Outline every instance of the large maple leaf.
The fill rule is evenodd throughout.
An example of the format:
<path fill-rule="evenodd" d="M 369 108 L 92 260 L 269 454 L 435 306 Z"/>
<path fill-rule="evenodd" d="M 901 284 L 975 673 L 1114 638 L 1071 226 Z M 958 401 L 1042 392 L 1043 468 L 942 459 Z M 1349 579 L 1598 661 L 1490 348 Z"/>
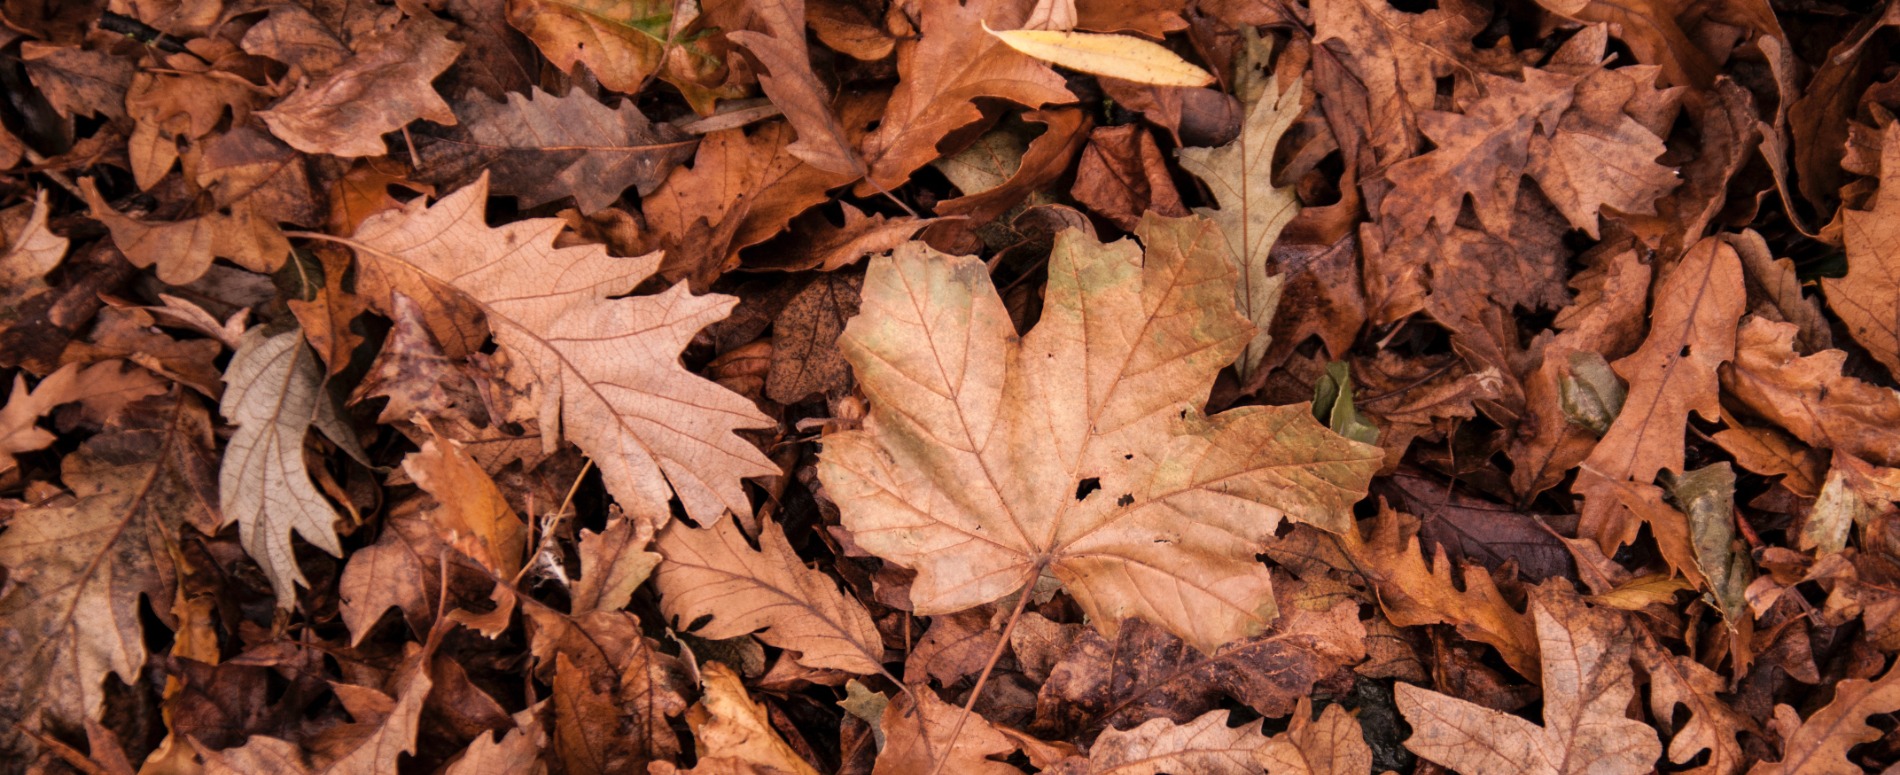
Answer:
<path fill-rule="evenodd" d="M 658 253 L 638 258 L 611 258 L 601 246 L 553 247 L 563 223 L 557 219 L 529 219 L 490 229 L 482 218 L 489 187 L 485 177 L 428 207 L 421 201 L 368 218 L 347 242 L 356 249 L 369 287 L 383 291 L 371 304 L 388 305 L 388 292 L 400 291 L 433 310 L 476 311 L 536 392 L 540 425 L 551 451 L 558 435 L 565 435 L 595 460 L 611 493 L 630 510 L 666 519 L 669 498 L 676 493 L 689 514 L 704 524 L 717 520 L 724 511 L 751 512 L 740 479 L 777 474 L 778 468 L 734 430 L 773 426 L 749 401 L 685 370 L 677 356 L 700 328 L 725 317 L 737 299 L 720 295 L 693 296 L 682 283 L 654 296 L 618 299 L 653 274 L 661 261 Z"/>
<path fill-rule="evenodd" d="M 988 603 L 1052 573 L 1106 633 L 1135 615 L 1164 626 L 1205 651 L 1263 629 L 1276 613 L 1267 568 L 1254 557 L 1284 517 L 1342 532 L 1381 456 L 1377 448 L 1343 439 L 1318 424 L 1305 406 L 1239 408 L 1208 417 L 1200 410 L 1215 374 L 1238 354 L 1253 332 L 1234 308 L 1235 273 L 1219 230 L 1205 218 L 1171 219 L 1148 215 L 1136 232 L 1148 251 L 1127 240 L 1105 245 L 1074 230 L 1059 235 L 1051 259 L 1042 321 L 1019 339 L 980 259 L 944 256 L 915 241 L 870 264 L 860 312 L 839 340 L 874 406 L 862 430 L 827 436 L 819 473 L 861 548 L 919 572 L 910 594 L 919 614 L 948 613 Z"/>

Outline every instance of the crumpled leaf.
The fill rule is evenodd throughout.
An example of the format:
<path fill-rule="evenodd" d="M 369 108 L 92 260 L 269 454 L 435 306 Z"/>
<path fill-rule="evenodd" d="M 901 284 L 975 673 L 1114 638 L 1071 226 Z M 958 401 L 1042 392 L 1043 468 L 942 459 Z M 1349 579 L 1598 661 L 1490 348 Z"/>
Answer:
<path fill-rule="evenodd" d="M 878 128 L 864 139 L 860 148 L 869 167 L 869 183 L 887 189 L 902 185 L 911 173 L 936 157 L 935 145 L 951 132 L 978 120 L 982 113 L 970 100 L 982 97 L 1002 98 L 1030 107 L 1073 101 L 1061 78 L 1046 65 L 1016 51 L 981 30 L 985 27 L 1011 29 L 1024 19 L 1024 4 L 1007 0 L 973 0 L 967 5 L 948 3 L 924 3 L 916 39 L 902 38 L 897 47 L 900 79 Z"/>
<path fill-rule="evenodd" d="M 1797 326 L 1750 316 L 1738 330 L 1735 358 L 1721 369 L 1722 389 L 1755 413 L 1778 424 L 1804 442 L 1818 448 L 1838 450 L 1886 466 L 1900 465 L 1900 393 L 1843 374 L 1848 354 L 1839 350 L 1827 350 L 1801 357 L 1794 348 Z"/>
<path fill-rule="evenodd" d="M 1531 775 L 1641 773 L 1650 771 L 1663 752 L 1656 733 L 1646 724 L 1623 716 L 1635 692 L 1626 621 L 1558 593 L 1534 594 L 1530 610 L 1542 648 L 1543 725 L 1403 682 L 1395 685 L 1397 706 L 1414 729 L 1405 747 L 1427 760 L 1465 772 L 1521 773 Z"/>
<path fill-rule="evenodd" d="M 909 595 L 919 614 L 949 613 L 993 601 L 1051 573 L 1105 632 L 1136 616 L 1164 625 L 1204 651 L 1263 629 L 1275 614 L 1268 573 L 1253 558 L 1283 516 L 1339 531 L 1380 458 L 1376 449 L 1337 437 L 1315 423 L 1306 407 L 1249 407 L 1207 417 L 1198 410 L 1204 386 L 1249 337 L 1248 326 L 1232 313 L 1233 269 L 1215 248 L 1219 236 L 1206 220 L 1149 218 L 1138 232 L 1148 251 L 1126 241 L 1104 246 L 1074 230 L 1057 236 L 1041 324 L 1020 340 L 977 259 L 947 257 L 912 242 L 889 259 L 874 260 L 865 281 L 863 310 L 840 339 L 873 406 L 863 430 L 826 436 L 819 474 L 860 547 L 918 572 Z"/>
<path fill-rule="evenodd" d="M 1304 84 L 1295 78 L 1282 93 L 1278 74 L 1265 74 L 1272 52 L 1271 41 L 1244 32 L 1246 42 L 1234 87 L 1246 111 L 1240 135 L 1231 143 L 1214 149 L 1182 148 L 1178 153 L 1183 168 L 1201 178 L 1209 187 L 1219 208 L 1196 208 L 1196 212 L 1217 222 L 1230 248 L 1230 256 L 1240 273 L 1235 295 L 1241 314 L 1256 326 L 1256 333 L 1236 363 L 1241 381 L 1249 381 L 1260 366 L 1270 342 L 1269 327 L 1280 300 L 1284 278 L 1269 274 L 1269 253 L 1282 232 L 1300 210 L 1294 188 L 1273 185 L 1274 148 L 1300 114 Z"/>
<path fill-rule="evenodd" d="M 798 652 L 798 661 L 808 667 L 871 674 L 882 673 L 883 639 L 863 605 L 840 594 L 834 582 L 823 573 L 804 566 L 775 522 L 764 521 L 757 551 L 751 549 L 732 519 L 698 530 L 676 523 L 660 534 L 656 547 L 663 558 L 655 578 L 663 610 L 679 629 L 708 639 L 726 639 L 754 633 L 769 645 Z"/>
<path fill-rule="evenodd" d="M 254 736 L 239 748 L 214 751 L 194 741 L 210 775 L 248 775 L 261 772 L 284 773 L 291 775 L 378 775 L 395 771 L 401 755 L 415 752 L 423 707 L 433 685 L 428 665 L 434 651 L 434 641 L 409 656 L 388 688 L 396 692 L 394 698 L 373 687 L 336 683 L 331 686 L 356 721 L 335 731 L 336 744 L 313 756 L 307 756 L 299 745 L 274 737 Z"/>
<path fill-rule="evenodd" d="M 573 441 L 594 459 L 610 491 L 627 510 L 665 519 L 668 499 L 677 494 L 690 516 L 710 524 L 726 510 L 748 514 L 751 506 L 738 482 L 745 477 L 776 475 L 780 469 L 734 431 L 774 424 L 746 400 L 684 370 L 676 357 L 694 333 L 725 315 L 736 300 L 723 295 L 692 296 L 682 284 L 650 297 L 615 299 L 652 275 L 661 258 L 616 259 L 597 246 L 553 248 L 559 219 L 529 219 L 490 229 L 481 210 L 487 194 L 486 177 L 429 206 L 419 202 L 368 218 L 349 241 L 373 290 L 364 290 L 373 306 L 387 305 L 389 290 L 482 314 L 499 345 L 513 356 L 522 379 L 536 387 L 540 425 L 549 452 L 560 435 Z"/>
<path fill-rule="evenodd" d="M 1881 184 L 1870 210 L 1843 209 L 1842 214 L 1842 237 L 1847 255 L 1847 274 L 1843 277 L 1822 279 L 1829 309 L 1839 317 L 1849 334 L 1893 375 L 1900 375 L 1900 323 L 1895 320 L 1893 309 L 1900 301 L 1895 289 L 1900 287 L 1900 231 L 1893 225 L 1900 220 L 1900 126 L 1889 124 L 1881 138 Z"/>
<path fill-rule="evenodd" d="M 794 751 L 774 730 L 764 707 L 749 697 L 738 674 L 723 662 L 707 662 L 701 668 L 703 694 L 700 702 L 688 711 L 687 719 L 693 730 L 700 763 L 692 772 L 735 772 L 752 771 L 806 775 L 817 775 L 817 771 Z"/>
<path fill-rule="evenodd" d="M 215 462 L 211 424 L 207 412 L 193 395 L 176 391 L 171 397 L 146 399 L 63 460 L 63 480 L 73 497 L 14 513 L 0 536 L 0 565 L 8 569 L 8 583 L 0 600 L 0 635 L 9 646 L 9 669 L 0 674 L 0 714 L 29 731 L 44 730 L 43 719 L 67 728 L 99 718 L 105 702 L 104 680 L 109 673 L 128 684 L 137 684 L 147 656 L 140 611 L 140 597 L 147 598 L 167 626 L 178 571 L 175 567 L 182 524 L 211 525 L 217 523 L 218 503 L 212 480 Z M 11 723 L 0 731 L 0 756 L 21 756 L 24 742 Z"/>
<path fill-rule="evenodd" d="M 322 369 L 296 329 L 270 336 L 261 327 L 248 330 L 225 372 L 226 387 L 219 410 L 237 429 L 225 452 L 220 472 L 220 501 L 224 511 L 221 526 L 237 522 L 245 549 L 270 578 L 279 608 L 289 609 L 295 604 L 295 584 L 308 584 L 294 556 L 290 534 L 294 532 L 316 547 L 339 558 L 344 553 L 334 527 L 337 511 L 312 482 L 304 457 L 304 440 L 309 427 L 318 420 L 322 395 Z"/>

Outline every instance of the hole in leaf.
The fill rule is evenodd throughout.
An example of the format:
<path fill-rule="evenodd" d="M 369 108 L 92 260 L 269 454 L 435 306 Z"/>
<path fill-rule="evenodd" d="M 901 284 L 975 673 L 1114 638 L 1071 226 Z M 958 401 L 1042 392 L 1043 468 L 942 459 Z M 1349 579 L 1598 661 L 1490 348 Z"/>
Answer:
<path fill-rule="evenodd" d="M 1078 501 L 1085 499 L 1090 494 L 1102 488 L 1098 477 L 1090 477 L 1081 480 L 1078 484 L 1075 496 Z"/>
<path fill-rule="evenodd" d="M 1131 493 L 1125 493 L 1117 499 L 1116 504 L 1119 507 L 1125 507 L 1131 505 L 1134 501 Z"/>

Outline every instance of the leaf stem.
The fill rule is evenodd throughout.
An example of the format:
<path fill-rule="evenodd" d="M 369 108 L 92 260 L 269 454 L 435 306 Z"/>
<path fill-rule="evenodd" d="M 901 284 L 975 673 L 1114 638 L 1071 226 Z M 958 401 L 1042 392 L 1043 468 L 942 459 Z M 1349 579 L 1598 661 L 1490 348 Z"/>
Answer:
<path fill-rule="evenodd" d="M 1035 581 L 1040 577 L 1043 566 L 1038 562 L 1032 569 L 1024 583 L 1014 610 L 1004 626 L 998 642 L 980 673 L 969 697 L 945 741 L 942 755 L 938 757 L 929 775 L 939 775 L 948 759 L 956 740 L 979 699 L 998 661 L 1009 644 L 1009 638 L 1025 610 L 1027 602 L 1033 594 Z"/>

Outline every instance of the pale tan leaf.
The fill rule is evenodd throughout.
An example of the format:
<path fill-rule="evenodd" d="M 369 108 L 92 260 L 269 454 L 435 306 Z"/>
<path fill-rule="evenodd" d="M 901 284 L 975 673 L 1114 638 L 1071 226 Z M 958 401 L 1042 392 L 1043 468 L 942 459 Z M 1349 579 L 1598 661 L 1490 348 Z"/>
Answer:
<path fill-rule="evenodd" d="M 702 665 L 703 693 L 700 702 L 687 711 L 687 719 L 692 728 L 702 770 L 715 771 L 708 764 L 723 759 L 753 767 L 758 771 L 794 775 L 817 775 L 817 771 L 794 751 L 774 730 L 765 708 L 749 697 L 738 674 L 722 662 L 708 662 Z"/>
<path fill-rule="evenodd" d="M 1270 249 L 1300 209 L 1293 188 L 1273 185 L 1274 148 L 1301 113 L 1303 83 L 1296 78 L 1282 94 L 1277 76 L 1263 74 L 1271 54 L 1271 41 L 1246 34 L 1247 45 L 1240 66 L 1236 92 L 1241 95 L 1246 112 L 1240 135 L 1233 142 L 1215 149 L 1182 148 L 1178 153 L 1183 168 L 1201 178 L 1209 187 L 1220 208 L 1196 208 L 1196 212 L 1217 222 L 1230 248 L 1230 258 L 1240 271 L 1235 297 L 1242 315 L 1255 325 L 1256 333 L 1237 361 L 1237 370 L 1244 383 L 1254 375 L 1271 341 L 1268 330 L 1280 300 L 1284 279 L 1268 273 Z"/>
<path fill-rule="evenodd" d="M 918 684 L 890 699 L 878 722 L 885 744 L 876 759 L 872 775 L 917 775 L 935 771 L 973 775 L 1021 775 L 1022 770 L 998 760 L 1016 750 L 1017 746 L 979 714 L 971 713 L 956 736 L 951 734 L 963 709 L 945 702 L 926 686 Z"/>
<path fill-rule="evenodd" d="M 1228 727 L 1228 710 L 1210 711 L 1190 722 L 1178 725 L 1165 718 L 1154 718 L 1130 730 L 1105 729 L 1090 748 L 1087 772 L 1091 775 L 1216 775 L 1254 771 L 1256 753 L 1267 741 L 1256 721 L 1232 728 Z"/>
<path fill-rule="evenodd" d="M 1628 625 L 1619 615 L 1590 609 L 1574 597 L 1549 592 L 1535 595 L 1530 608 L 1541 644 L 1544 700 L 1542 727 L 1522 718 L 1405 683 L 1395 685 L 1397 706 L 1414 730 L 1404 745 L 1421 757 L 1462 772 L 1532 775 L 1609 775 L 1650 772 L 1663 751 L 1655 731 L 1643 722 L 1630 720 L 1624 714 L 1635 694 Z"/>
<path fill-rule="evenodd" d="M 696 331 L 725 316 L 737 299 L 718 295 L 692 296 L 683 283 L 654 296 L 618 299 L 653 273 L 660 257 L 612 258 L 598 245 L 558 248 L 552 245 L 563 224 L 557 219 L 529 219 L 490 229 L 482 217 L 488 189 L 485 177 L 430 206 L 418 202 L 368 218 L 350 241 L 373 288 L 382 289 L 372 305 L 387 305 L 389 291 L 400 291 L 423 303 L 433 322 L 435 308 L 478 312 L 539 400 L 539 424 L 549 450 L 563 434 L 594 459 L 611 494 L 631 512 L 664 521 L 670 497 L 677 495 L 693 518 L 710 524 L 728 510 L 748 514 L 751 506 L 739 483 L 742 478 L 777 475 L 780 469 L 734 431 L 774 425 L 749 401 L 683 369 L 677 357 Z M 461 326 L 450 332 L 474 341 Z"/>
<path fill-rule="evenodd" d="M 1200 87 L 1214 82 L 1214 77 L 1160 45 L 1138 37 L 1124 35 L 1048 30 L 991 30 L 985 24 L 985 30 L 1011 48 L 1036 59 L 1077 71 L 1139 83 L 1161 86 Z"/>
<path fill-rule="evenodd" d="M 1256 750 L 1255 758 L 1272 775 L 1363 775 L 1373 771 L 1372 752 L 1366 741 L 1360 723 L 1339 704 L 1329 704 L 1317 720 L 1313 719 L 1309 699 L 1303 697 L 1286 731 L 1274 736 Z"/>
<path fill-rule="evenodd" d="M 220 472 L 220 501 L 224 507 L 223 524 L 238 523 L 243 546 L 271 581 L 279 608 L 290 609 L 295 603 L 295 584 L 306 583 L 292 550 L 292 531 L 321 550 L 340 557 L 343 552 L 333 525 L 338 513 L 312 482 L 304 458 L 304 440 L 324 398 L 321 386 L 322 372 L 314 353 L 304 344 L 301 332 L 294 329 L 272 336 L 259 327 L 247 332 L 226 370 L 221 412 L 237 429 L 227 448 Z"/>
<path fill-rule="evenodd" d="M 1842 236 L 1848 260 L 1845 277 L 1822 279 L 1829 309 L 1839 317 L 1850 336 L 1893 374 L 1900 375 L 1900 324 L 1893 312 L 1900 299 L 1900 233 L 1894 226 L 1900 215 L 1900 125 L 1889 124 L 1881 137 L 1881 183 L 1870 210 L 1842 209 Z"/>
<path fill-rule="evenodd" d="M 1848 759 L 1848 752 L 1856 745 L 1880 739 L 1883 731 L 1865 722 L 1870 716 L 1900 711 L 1900 670 L 1891 669 L 1879 680 L 1851 679 L 1834 683 L 1834 700 L 1792 729 L 1779 729 L 1784 738 L 1780 761 L 1757 763 L 1750 771 L 1751 775 L 1850 775 L 1867 771 Z M 1787 705 L 1777 708 L 1777 720 L 1785 716 L 1798 718 Z"/>
<path fill-rule="evenodd" d="M 572 591 L 572 612 L 577 615 L 596 610 L 615 610 L 625 607 L 636 589 L 647 580 L 662 559 L 659 553 L 644 550 L 653 540 L 652 523 L 633 517 L 615 516 L 600 533 L 583 529 L 580 539 L 579 555 L 582 572 Z"/>
<path fill-rule="evenodd" d="M 1263 629 L 1275 614 L 1268 571 L 1253 558 L 1284 516 L 1340 532 L 1381 456 L 1377 449 L 1338 437 L 1318 424 L 1305 406 L 1241 408 L 1210 417 L 1198 410 L 1210 382 L 1252 334 L 1232 310 L 1233 274 L 1211 221 L 1149 217 L 1138 232 L 1148 252 L 1125 240 L 1106 246 L 1075 230 L 1057 236 L 1041 323 L 1020 341 L 979 260 L 944 256 L 913 242 L 870 266 L 860 311 L 840 340 L 873 406 L 863 430 L 826 436 L 819 474 L 861 548 L 919 572 L 909 595 L 919 614 L 951 613 L 996 600 L 1050 572 L 1106 633 L 1133 615 L 1161 624 L 1205 651 Z"/>
<path fill-rule="evenodd" d="M 675 522 L 660 534 L 656 547 L 664 558 L 655 577 L 663 611 L 678 627 L 704 638 L 725 639 L 753 633 L 770 645 L 799 652 L 798 661 L 809 667 L 873 674 L 882 672 L 883 641 L 867 610 L 856 599 L 843 595 L 828 575 L 803 565 L 777 524 L 768 520 L 762 525 L 758 551 L 752 550 L 731 519 L 706 529 L 695 529 Z"/>

